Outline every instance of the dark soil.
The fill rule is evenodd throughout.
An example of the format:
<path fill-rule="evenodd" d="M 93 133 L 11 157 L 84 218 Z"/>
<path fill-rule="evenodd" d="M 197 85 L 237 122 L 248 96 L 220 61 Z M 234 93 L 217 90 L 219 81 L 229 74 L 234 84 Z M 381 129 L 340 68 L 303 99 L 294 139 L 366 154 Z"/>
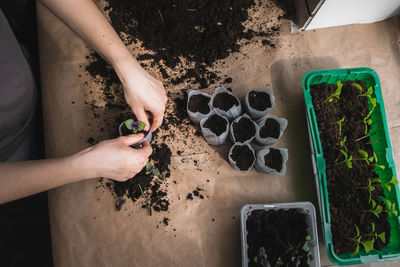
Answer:
<path fill-rule="evenodd" d="M 250 92 L 248 97 L 249 105 L 254 109 L 259 111 L 263 111 L 267 109 L 267 108 L 271 108 L 271 102 L 270 95 L 265 92 L 253 91 L 251 92 Z"/>
<path fill-rule="evenodd" d="M 255 160 L 255 157 L 253 153 L 247 145 L 235 145 L 235 146 L 232 151 L 231 158 L 235 161 L 236 165 L 240 170 L 245 171 L 249 169 L 253 164 Z"/>
<path fill-rule="evenodd" d="M 279 122 L 274 119 L 268 118 L 267 118 L 264 125 L 260 129 L 260 133 L 259 133 L 261 138 L 265 138 L 270 137 L 277 139 L 279 138 L 280 130 L 280 126 Z"/>
<path fill-rule="evenodd" d="M 214 108 L 218 108 L 222 110 L 227 111 L 234 106 L 239 106 L 239 102 L 233 95 L 223 92 L 225 93 L 220 93 L 215 96 L 213 102 L 213 106 Z"/>
<path fill-rule="evenodd" d="M 136 43 L 139 39 L 145 48 L 153 52 L 139 56 L 139 60 L 151 60 L 159 65 L 164 78 L 170 78 L 166 70 L 161 65 L 171 69 L 178 67 L 182 64 L 182 58 L 195 65 L 171 80 L 172 84 L 177 84 L 188 78 L 192 78 L 204 88 L 218 80 L 215 73 L 206 69 L 217 60 L 223 59 L 233 52 L 239 51 L 240 46 L 237 42 L 242 39 L 251 39 L 256 36 L 271 40 L 279 32 L 279 28 L 271 28 L 257 32 L 253 30 L 246 31 L 242 23 L 248 19 L 247 9 L 254 5 L 254 0 L 221 0 L 217 1 L 211 0 L 198 1 L 194 0 L 178 1 L 144 1 L 134 0 L 130 1 L 112 0 L 105 0 L 108 5 L 105 9 L 108 13 L 112 25 L 124 40 L 126 44 Z"/>
<path fill-rule="evenodd" d="M 306 252 L 302 248 L 306 241 L 307 234 L 306 230 L 307 226 L 306 221 L 306 216 L 293 209 L 288 210 L 271 210 L 267 211 L 261 210 L 254 210 L 246 221 L 246 225 L 248 233 L 247 237 L 248 251 L 249 267 L 261 267 L 259 256 L 256 264 L 254 261 L 254 257 L 258 256 L 260 247 L 264 247 L 269 262 L 271 266 L 279 266 L 276 261 L 280 258 L 284 266 L 308 266 L 307 261 L 312 259 L 312 255 L 308 256 Z M 298 265 L 294 265 L 297 260 L 301 263 Z M 291 260 L 294 256 L 294 262 Z"/>
<path fill-rule="evenodd" d="M 270 152 L 266 155 L 264 157 L 265 164 L 266 166 L 276 170 L 279 172 L 281 171 L 282 167 L 282 158 L 281 151 L 277 149 L 271 148 L 270 147 Z"/>
<path fill-rule="evenodd" d="M 203 125 L 204 128 L 208 128 L 218 136 L 225 132 L 228 126 L 228 124 L 226 120 L 222 117 L 220 115 L 214 114 L 207 119 Z"/>
<path fill-rule="evenodd" d="M 252 120 L 248 118 L 244 117 L 242 117 L 238 122 L 234 122 L 232 128 L 233 126 L 233 135 L 235 138 L 235 140 L 242 143 L 248 140 L 249 140 L 255 136 L 256 130 L 255 126 Z"/>
<path fill-rule="evenodd" d="M 367 151 L 370 156 L 373 151 L 369 136 L 358 141 L 355 141 L 364 136 L 365 127 L 361 119 L 369 113 L 367 98 L 358 96 L 361 91 L 350 84 L 354 81 L 348 81 L 343 84 L 340 100 L 335 99 L 332 103 L 325 101 L 336 89 L 338 85 L 324 83 L 311 86 L 311 93 L 316 115 L 323 153 L 326 163 L 326 177 L 328 189 L 328 196 L 331 218 L 331 227 L 333 239 L 334 252 L 338 255 L 355 252 L 355 243 L 347 239 L 356 235 L 355 225 L 357 225 L 362 235 L 362 241 L 369 240 L 366 235 L 371 232 L 371 224 L 375 224 L 377 234 L 385 231 L 386 243 L 377 238 L 374 244 L 374 248 L 380 250 L 387 245 L 390 238 L 390 226 L 387 220 L 387 213 L 383 212 L 377 217 L 370 212 L 365 212 L 371 208 L 368 191 L 357 187 L 367 187 L 369 178 L 378 177 L 374 170 L 374 167 L 361 160 L 353 160 L 351 169 L 345 164 L 338 164 L 345 159 L 338 150 L 339 134 L 339 125 L 333 122 L 346 118 L 342 124 L 342 135 L 347 137 L 346 145 L 348 150 L 348 154 L 356 158 L 361 157 L 357 151 L 361 149 Z M 371 193 L 372 199 L 379 205 L 386 208 L 386 206 L 379 197 L 384 196 L 381 188 L 378 184 Z M 366 93 L 365 83 L 361 81 L 355 81 L 360 84 Z M 361 245 L 360 250 L 364 250 Z"/>
<path fill-rule="evenodd" d="M 209 103 L 210 99 L 211 98 L 204 95 L 198 94 L 196 95 L 192 95 L 190 99 L 188 104 L 188 108 L 191 112 L 196 113 L 194 112 L 199 112 L 203 114 L 208 114 L 210 111 Z"/>

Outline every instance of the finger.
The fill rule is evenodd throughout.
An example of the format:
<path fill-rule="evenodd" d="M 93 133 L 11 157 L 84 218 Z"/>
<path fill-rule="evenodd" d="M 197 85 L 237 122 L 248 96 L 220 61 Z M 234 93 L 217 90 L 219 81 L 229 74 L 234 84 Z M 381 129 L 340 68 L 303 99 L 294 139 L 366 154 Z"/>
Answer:
<path fill-rule="evenodd" d="M 156 112 L 152 113 L 153 115 L 153 122 L 152 129 L 153 133 L 158 127 L 160 127 L 163 121 L 163 113 L 165 112 Z"/>
<path fill-rule="evenodd" d="M 138 108 L 140 109 L 136 109 L 132 111 L 135 113 L 137 119 L 140 121 L 144 122 L 146 125 L 144 129 L 145 131 L 149 131 L 150 127 L 149 128 L 149 123 L 145 110 L 142 108 Z"/>
<path fill-rule="evenodd" d="M 130 146 L 139 142 L 144 138 L 144 134 L 142 133 L 138 133 L 140 134 L 133 134 L 126 136 L 119 137 L 122 139 L 123 143 L 127 145 L 128 146 Z"/>
<path fill-rule="evenodd" d="M 142 148 L 139 150 L 143 153 L 145 153 L 143 154 L 147 156 L 146 157 L 150 156 L 152 153 L 152 149 L 151 145 L 147 142 L 145 142 L 142 144 Z"/>

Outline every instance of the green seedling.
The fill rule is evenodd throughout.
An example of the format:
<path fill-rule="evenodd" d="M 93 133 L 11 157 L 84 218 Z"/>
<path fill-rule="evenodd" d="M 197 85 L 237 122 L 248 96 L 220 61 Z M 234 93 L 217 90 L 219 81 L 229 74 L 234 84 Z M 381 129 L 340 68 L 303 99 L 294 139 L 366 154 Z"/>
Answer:
<path fill-rule="evenodd" d="M 396 209 L 396 204 L 391 202 L 390 200 L 382 197 L 381 198 L 384 202 L 385 203 L 387 208 L 382 210 L 384 211 L 382 212 L 386 212 L 388 215 L 392 215 L 396 216 L 398 215 L 398 211 Z"/>
<path fill-rule="evenodd" d="M 363 212 L 370 212 L 374 214 L 378 219 L 379 217 L 379 216 L 383 210 L 383 207 L 381 205 L 377 205 L 375 201 L 372 198 L 371 200 L 371 209 L 367 210 L 363 210 Z"/>
<path fill-rule="evenodd" d="M 348 168 L 352 168 L 352 163 L 353 157 L 346 152 L 346 151 L 341 149 L 340 151 L 345 158 L 344 160 L 338 163 L 335 164 L 338 165 L 345 163 L 347 164 Z"/>
<path fill-rule="evenodd" d="M 355 255 L 359 253 L 360 246 L 361 242 L 361 237 L 359 229 L 356 224 L 355 226 L 354 224 L 356 231 L 356 235 L 354 237 L 346 238 L 349 240 L 353 241 L 355 243 L 356 247 L 353 253 L 351 254 L 354 255 Z"/>
<path fill-rule="evenodd" d="M 362 157 L 360 158 L 355 158 L 352 160 L 362 160 L 366 162 L 367 164 L 372 166 L 377 167 L 383 170 L 386 168 L 384 167 L 386 166 L 377 164 L 377 156 L 375 152 L 374 151 L 372 156 L 369 156 L 367 152 L 365 150 L 359 149 L 358 152 Z"/>
<path fill-rule="evenodd" d="M 339 141 L 338 145 L 346 152 L 348 152 L 348 150 L 345 144 L 347 140 L 347 138 L 345 135 L 342 140 Z"/>
<path fill-rule="evenodd" d="M 337 88 L 335 92 L 324 101 L 325 102 L 329 102 L 329 103 L 333 102 L 334 98 L 338 99 L 339 101 L 340 97 L 340 96 L 343 85 L 340 80 L 339 82 L 338 80 L 337 84 Z"/>
<path fill-rule="evenodd" d="M 358 95 L 359 96 L 371 97 L 373 93 L 373 89 L 372 86 L 368 88 L 366 93 Z M 361 92 L 359 93 L 362 93 L 362 89 L 361 87 Z M 360 89 L 361 85 L 360 87 L 356 87 Z"/>
<path fill-rule="evenodd" d="M 335 122 L 330 123 L 333 124 L 338 124 L 339 126 L 339 136 L 342 136 L 341 131 L 342 133 L 342 123 L 343 123 L 345 118 L 344 117 L 343 115 L 342 119 L 339 120 Z"/>
<path fill-rule="evenodd" d="M 278 258 L 275 264 L 275 267 L 279 267 L 284 265 L 282 260 L 281 257 L 278 257 Z"/>
<path fill-rule="evenodd" d="M 381 239 L 382 242 L 385 243 L 385 232 L 382 232 L 379 234 L 376 232 L 375 225 L 373 222 L 371 225 L 371 229 L 372 229 L 370 233 L 368 234 L 363 235 L 363 236 L 372 238 L 373 242 L 374 241 L 378 239 L 378 238 Z M 372 246 L 370 250 L 373 250 L 373 246 Z M 373 244 L 375 242 L 371 243 Z"/>
<path fill-rule="evenodd" d="M 369 100 L 372 106 L 371 110 L 369 112 L 366 117 L 366 118 L 370 118 L 370 117 L 376 106 L 377 101 L 376 98 L 370 97 L 369 96 Z"/>
<path fill-rule="evenodd" d="M 145 167 L 146 169 L 146 175 L 147 175 L 151 174 L 158 182 L 162 182 L 163 180 L 163 178 L 159 175 L 161 175 L 159 169 L 155 167 L 154 163 L 152 160 L 151 162 L 147 162 Z"/>
<path fill-rule="evenodd" d="M 253 258 L 254 263 L 256 263 L 256 265 L 259 261 L 262 267 L 271 267 L 271 265 L 269 261 L 267 259 L 267 255 L 264 247 L 260 247 L 258 251 L 258 255 Z"/>
<path fill-rule="evenodd" d="M 398 186 L 398 182 L 397 180 L 393 175 L 391 179 L 389 182 L 385 183 L 382 183 L 379 179 L 380 184 L 381 182 L 381 187 L 385 188 L 389 191 L 391 191 L 391 187 L 393 186 L 394 188 L 397 184 Z"/>
<path fill-rule="evenodd" d="M 370 203 L 371 202 L 372 192 L 373 191 L 375 190 L 375 186 L 372 185 L 374 179 L 371 180 L 370 178 L 368 181 L 368 186 L 362 187 L 355 187 L 359 189 L 364 189 L 368 191 L 369 195 L 369 199 L 368 203 Z"/>
<path fill-rule="evenodd" d="M 360 90 L 360 94 L 362 91 L 363 90 L 361 85 L 357 83 L 353 83 L 350 85 L 354 86 Z"/>
<path fill-rule="evenodd" d="M 124 123 L 127 128 L 128 129 L 133 131 L 131 132 L 135 134 L 141 131 L 146 127 L 146 123 L 145 123 L 141 121 L 136 121 L 132 119 L 129 119 L 124 122 Z"/>
<path fill-rule="evenodd" d="M 372 122 L 373 122 L 370 118 L 366 117 L 364 119 L 363 117 L 363 122 L 365 126 L 365 129 L 364 134 L 367 135 L 368 131 L 368 126 L 372 124 Z"/>

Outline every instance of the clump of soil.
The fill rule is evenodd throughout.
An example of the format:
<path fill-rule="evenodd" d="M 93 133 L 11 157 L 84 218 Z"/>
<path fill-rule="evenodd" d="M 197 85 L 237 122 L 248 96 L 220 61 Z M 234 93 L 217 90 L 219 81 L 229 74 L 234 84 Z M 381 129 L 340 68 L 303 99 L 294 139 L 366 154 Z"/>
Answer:
<path fill-rule="evenodd" d="M 196 95 L 192 95 L 189 101 L 188 105 L 188 109 L 192 112 L 194 113 L 199 112 L 203 114 L 208 114 L 210 111 L 209 103 L 210 99 L 211 98 L 204 95 L 198 94 Z"/>
<path fill-rule="evenodd" d="M 201 199 L 204 199 L 204 195 L 201 193 L 203 190 L 204 189 L 198 187 L 190 193 L 187 194 L 186 199 L 189 200 L 194 200 L 194 197 L 197 197 Z"/>
<path fill-rule="evenodd" d="M 294 209 L 287 210 L 256 210 L 252 211 L 246 222 L 246 225 L 248 233 L 247 237 L 248 251 L 249 267 L 262 267 L 259 255 L 259 248 L 264 247 L 267 258 L 271 266 L 309 266 L 307 261 L 312 259 L 312 255 L 308 256 L 306 252 L 302 248 L 306 241 L 307 234 L 306 229 L 307 229 L 306 216 Z M 253 259 L 258 256 L 257 264 Z M 279 257 L 283 264 L 279 265 Z M 294 264 L 299 261 L 299 265 Z"/>
<path fill-rule="evenodd" d="M 264 125 L 260 129 L 260 137 L 263 138 L 271 137 L 276 139 L 279 138 L 280 130 L 280 126 L 279 122 L 274 119 L 268 118 L 267 118 Z"/>
<path fill-rule="evenodd" d="M 255 157 L 253 153 L 247 145 L 235 145 L 230 156 L 235 161 L 236 165 L 240 170 L 245 171 L 249 169 L 254 163 L 255 159 Z"/>
<path fill-rule="evenodd" d="M 226 131 L 228 124 L 226 120 L 224 118 L 217 114 L 214 114 L 207 119 L 203 125 L 204 128 L 208 128 L 218 136 L 219 136 Z"/>
<path fill-rule="evenodd" d="M 215 73 L 206 69 L 217 60 L 226 58 L 230 53 L 238 51 L 241 45 L 237 43 L 242 39 L 251 39 L 256 36 L 272 41 L 274 35 L 279 32 L 279 28 L 273 27 L 267 29 L 245 30 L 243 24 L 248 18 L 248 9 L 256 4 L 253 0 L 207 0 L 199 1 L 195 0 L 179 1 L 145 1 L 133 0 L 129 1 L 111 0 L 106 0 L 107 5 L 105 9 L 108 13 L 112 25 L 124 40 L 126 44 L 136 43 L 139 39 L 143 46 L 152 52 L 140 56 L 139 60 L 151 60 L 160 66 L 160 70 L 164 78 L 170 78 L 165 68 L 174 69 L 189 61 L 192 66 L 170 81 L 174 84 L 177 84 L 188 78 L 192 78 L 204 88 L 218 80 Z"/>
<path fill-rule="evenodd" d="M 390 241 L 390 226 L 387 212 L 381 212 L 378 218 L 372 213 L 366 211 L 371 209 L 370 195 L 368 191 L 359 187 L 368 187 L 369 178 L 378 177 L 373 165 L 361 160 L 353 160 L 351 169 L 343 161 L 344 157 L 339 150 L 338 143 L 346 136 L 346 142 L 347 154 L 355 158 L 360 158 L 359 150 L 361 149 L 367 152 L 369 156 L 373 155 L 373 149 L 370 138 L 375 132 L 365 135 L 365 126 L 362 120 L 369 113 L 367 97 L 360 97 L 360 90 L 351 84 L 355 82 L 362 86 L 362 94 L 367 92 L 366 83 L 358 81 L 344 81 L 339 101 L 336 97 L 332 102 L 326 101 L 337 89 L 337 85 L 324 83 L 311 85 L 311 94 L 316 116 L 324 156 L 326 164 L 326 178 L 328 190 L 328 196 L 331 219 L 331 224 L 333 247 L 336 254 L 340 255 L 354 252 L 356 247 L 354 242 L 347 239 L 356 236 L 355 224 L 359 228 L 362 242 L 371 239 L 366 235 L 372 232 L 372 224 L 375 224 L 376 233 L 385 232 L 386 242 L 382 242 L 378 237 L 375 241 L 374 248 L 381 251 Z M 374 190 L 370 192 L 372 201 L 386 209 L 386 205 L 381 199 L 384 195 L 381 186 L 374 186 Z M 343 118 L 341 125 L 341 134 L 337 122 Z M 368 130 L 372 127 L 368 125 Z M 360 250 L 364 250 L 361 245 Z"/>
<path fill-rule="evenodd" d="M 264 156 L 265 165 L 268 167 L 269 167 L 278 171 L 279 172 L 281 171 L 282 167 L 282 156 L 280 150 L 272 148 L 270 148 L 270 152 Z"/>
<path fill-rule="evenodd" d="M 255 136 L 256 130 L 255 126 L 252 120 L 248 118 L 244 117 L 242 117 L 238 122 L 234 122 L 232 126 L 233 128 L 233 134 L 235 138 L 235 141 L 240 142 L 244 142 L 251 139 Z"/>
<path fill-rule="evenodd" d="M 253 91 L 249 93 L 248 98 L 249 103 L 252 108 L 259 111 L 263 111 L 267 109 L 267 108 L 271 108 L 271 102 L 270 95 L 265 92 Z"/>
<path fill-rule="evenodd" d="M 225 92 L 221 93 L 220 93 L 215 96 L 213 102 L 213 106 L 214 108 L 218 108 L 222 110 L 227 111 L 234 106 L 239 106 L 239 101 L 232 95 Z"/>

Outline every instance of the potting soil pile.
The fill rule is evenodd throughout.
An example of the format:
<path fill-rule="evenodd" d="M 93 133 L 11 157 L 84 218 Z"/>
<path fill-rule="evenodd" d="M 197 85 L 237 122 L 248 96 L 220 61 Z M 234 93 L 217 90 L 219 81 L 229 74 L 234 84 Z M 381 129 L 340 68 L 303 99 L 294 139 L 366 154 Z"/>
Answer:
<path fill-rule="evenodd" d="M 310 200 L 317 204 L 310 156 L 303 98 L 300 81 L 305 72 L 312 69 L 366 66 L 374 68 L 380 75 L 396 159 L 400 157 L 396 148 L 400 135 L 400 121 L 398 105 L 400 98 L 396 85 L 400 83 L 400 67 L 397 58 L 398 25 L 396 20 L 367 25 L 351 26 L 290 35 L 290 22 L 284 18 L 284 12 L 271 1 L 179 1 L 114 1 L 98 2 L 131 51 L 150 74 L 163 81 L 169 98 L 163 126 L 155 134 L 152 144 L 154 151 L 152 158 L 166 180 L 161 183 L 148 182 L 144 176 L 137 177 L 137 182 L 147 184 L 144 196 L 132 187 L 130 182 L 119 192 L 112 181 L 104 179 L 102 183 L 95 179 L 58 188 L 49 192 L 49 205 L 52 236 L 54 266 L 240 266 L 239 210 L 245 203 L 266 203 Z M 130 109 L 124 102 L 121 87 L 111 67 L 100 60 L 86 44 L 45 8 L 38 4 L 38 14 L 46 151 L 48 157 L 69 155 L 98 142 L 117 136 L 119 123 L 130 116 Z M 228 147 L 209 147 L 196 127 L 186 118 L 186 92 L 197 88 L 211 94 L 218 85 L 229 87 L 241 100 L 249 89 L 264 85 L 274 88 L 274 94 L 279 103 L 270 113 L 288 119 L 291 123 L 277 145 L 291 149 L 291 159 L 284 177 L 266 176 L 253 170 L 246 174 L 234 172 L 227 161 Z M 117 200 L 126 199 L 120 211 L 116 210 Z M 146 206 L 151 201 L 152 216 Z M 216 43 L 215 34 L 222 42 Z M 322 254 L 322 261 L 329 262 Z"/>

